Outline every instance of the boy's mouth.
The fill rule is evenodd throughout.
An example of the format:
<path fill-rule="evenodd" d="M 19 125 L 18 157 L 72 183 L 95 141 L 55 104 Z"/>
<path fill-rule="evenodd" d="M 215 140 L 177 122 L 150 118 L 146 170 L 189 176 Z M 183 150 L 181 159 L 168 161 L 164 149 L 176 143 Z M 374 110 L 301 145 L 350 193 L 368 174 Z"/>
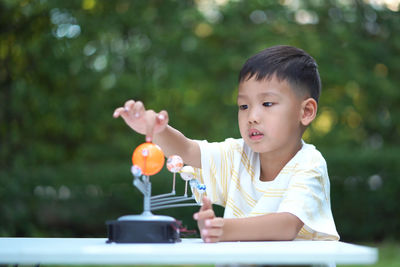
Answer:
<path fill-rule="evenodd" d="M 257 140 L 261 139 L 264 135 L 259 131 L 255 129 L 250 129 L 249 132 L 249 138 L 252 140 Z"/>

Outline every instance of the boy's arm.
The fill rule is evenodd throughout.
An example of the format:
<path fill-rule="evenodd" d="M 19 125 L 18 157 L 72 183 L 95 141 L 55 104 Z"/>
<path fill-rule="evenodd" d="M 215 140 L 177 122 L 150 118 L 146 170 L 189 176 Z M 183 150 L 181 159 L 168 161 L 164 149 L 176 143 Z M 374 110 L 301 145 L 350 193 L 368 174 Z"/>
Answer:
<path fill-rule="evenodd" d="M 113 114 L 114 118 L 122 117 L 127 125 L 137 132 L 146 135 L 146 141 L 153 141 L 160 146 L 163 150 L 165 155 L 169 156 L 173 154 L 179 155 L 185 163 L 194 167 L 201 167 L 200 147 L 196 142 L 186 137 L 177 130 L 168 125 L 168 114 L 165 110 L 158 113 L 152 110 L 146 110 L 142 102 L 132 100 L 128 100 L 123 106 L 116 109 Z"/>
<path fill-rule="evenodd" d="M 207 198 L 203 198 L 203 205 L 199 212 L 194 214 L 194 218 L 198 221 L 198 225 L 201 233 L 202 239 L 206 242 L 233 241 L 280 240 L 291 240 L 295 239 L 298 233 L 303 226 L 303 222 L 296 216 L 290 213 L 273 213 L 259 216 L 242 218 L 236 218 L 228 219 L 216 217 L 212 208 L 211 201 Z"/>
<path fill-rule="evenodd" d="M 295 239 L 303 225 L 301 220 L 293 214 L 284 212 L 285 213 L 272 213 L 258 216 L 242 218 L 224 219 L 223 233 L 220 241 L 230 241 L 271 240 L 283 241 Z"/>
<path fill-rule="evenodd" d="M 193 167 L 200 168 L 201 166 L 201 157 L 200 148 L 198 143 L 186 137 L 180 132 L 172 127 L 167 125 L 164 131 L 154 135 L 154 142 L 160 146 L 163 149 L 164 153 L 167 157 L 174 154 L 179 156 L 183 159 L 184 163 Z"/>

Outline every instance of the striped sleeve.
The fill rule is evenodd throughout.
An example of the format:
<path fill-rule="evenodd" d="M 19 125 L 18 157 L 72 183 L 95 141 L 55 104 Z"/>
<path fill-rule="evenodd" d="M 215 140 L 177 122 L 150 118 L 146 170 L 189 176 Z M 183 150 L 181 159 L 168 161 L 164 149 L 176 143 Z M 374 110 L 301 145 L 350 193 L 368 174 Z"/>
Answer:
<path fill-rule="evenodd" d="M 197 141 L 199 145 L 201 153 L 201 169 L 195 169 L 197 179 L 202 183 L 206 185 L 206 194 L 214 204 L 217 204 L 225 207 L 227 203 L 228 197 L 227 195 L 231 176 L 234 171 L 233 166 L 235 149 L 237 149 L 237 144 L 235 143 L 235 139 L 228 139 L 223 142 L 217 143 L 210 143 L 206 141 Z"/>

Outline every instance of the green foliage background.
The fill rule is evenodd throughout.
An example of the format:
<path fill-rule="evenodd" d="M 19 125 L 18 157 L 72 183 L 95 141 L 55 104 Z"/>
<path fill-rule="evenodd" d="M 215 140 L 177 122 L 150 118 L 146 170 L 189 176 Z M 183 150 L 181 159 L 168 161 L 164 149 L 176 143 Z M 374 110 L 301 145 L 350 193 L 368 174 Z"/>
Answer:
<path fill-rule="evenodd" d="M 400 93 L 399 86 L 400 19 L 398 10 L 357 1 L 170 1 L 119 1 L 2 0 L 0 4 L 0 236 L 106 236 L 105 221 L 122 215 L 141 212 L 141 194 L 131 186 L 130 159 L 133 149 L 145 139 L 133 132 L 119 119 L 112 119 L 113 110 L 129 99 L 141 99 L 149 109 L 169 111 L 171 124 L 190 138 L 220 141 L 228 137 L 239 137 L 235 102 L 238 71 L 248 57 L 269 46 L 283 44 L 302 47 L 318 61 L 323 87 L 318 118 L 306 132 L 305 139 L 317 146 L 327 159 L 331 180 L 331 194 L 334 217 L 343 241 L 400 239 L 399 176 Z M 190 229 L 197 228 L 191 217 L 196 208 L 184 208 L 157 212 L 177 217 Z M 164 193 L 171 183 L 171 174 L 164 170 L 152 178 L 154 193 Z"/>

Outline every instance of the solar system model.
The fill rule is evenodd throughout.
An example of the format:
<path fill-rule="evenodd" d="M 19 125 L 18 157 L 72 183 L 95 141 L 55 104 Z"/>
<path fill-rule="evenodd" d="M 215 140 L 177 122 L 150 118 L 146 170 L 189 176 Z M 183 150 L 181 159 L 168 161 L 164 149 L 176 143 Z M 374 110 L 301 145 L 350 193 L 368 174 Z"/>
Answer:
<path fill-rule="evenodd" d="M 181 157 L 177 155 L 173 155 L 168 157 L 166 165 L 168 170 L 173 173 L 172 192 L 153 196 L 151 194 L 151 187 L 150 176 L 154 175 L 161 171 L 165 162 L 165 158 L 163 152 L 159 146 L 149 141 L 138 146 L 133 152 L 131 172 L 133 176 L 133 184 L 143 195 L 143 210 L 142 214 L 121 216 L 116 220 L 106 222 L 108 233 L 108 243 L 172 243 L 180 241 L 179 225 L 174 217 L 153 214 L 152 211 L 163 209 L 190 206 L 197 206 L 202 204 L 196 202 L 194 194 L 198 193 L 198 199 L 201 200 L 206 188 L 204 184 L 200 184 L 194 177 L 194 169 L 190 166 L 185 166 Z M 185 182 L 185 189 L 184 194 L 178 196 L 175 189 L 176 179 L 176 173 L 179 173 L 181 177 Z M 188 197 L 188 185 L 191 189 L 192 195 Z"/>

